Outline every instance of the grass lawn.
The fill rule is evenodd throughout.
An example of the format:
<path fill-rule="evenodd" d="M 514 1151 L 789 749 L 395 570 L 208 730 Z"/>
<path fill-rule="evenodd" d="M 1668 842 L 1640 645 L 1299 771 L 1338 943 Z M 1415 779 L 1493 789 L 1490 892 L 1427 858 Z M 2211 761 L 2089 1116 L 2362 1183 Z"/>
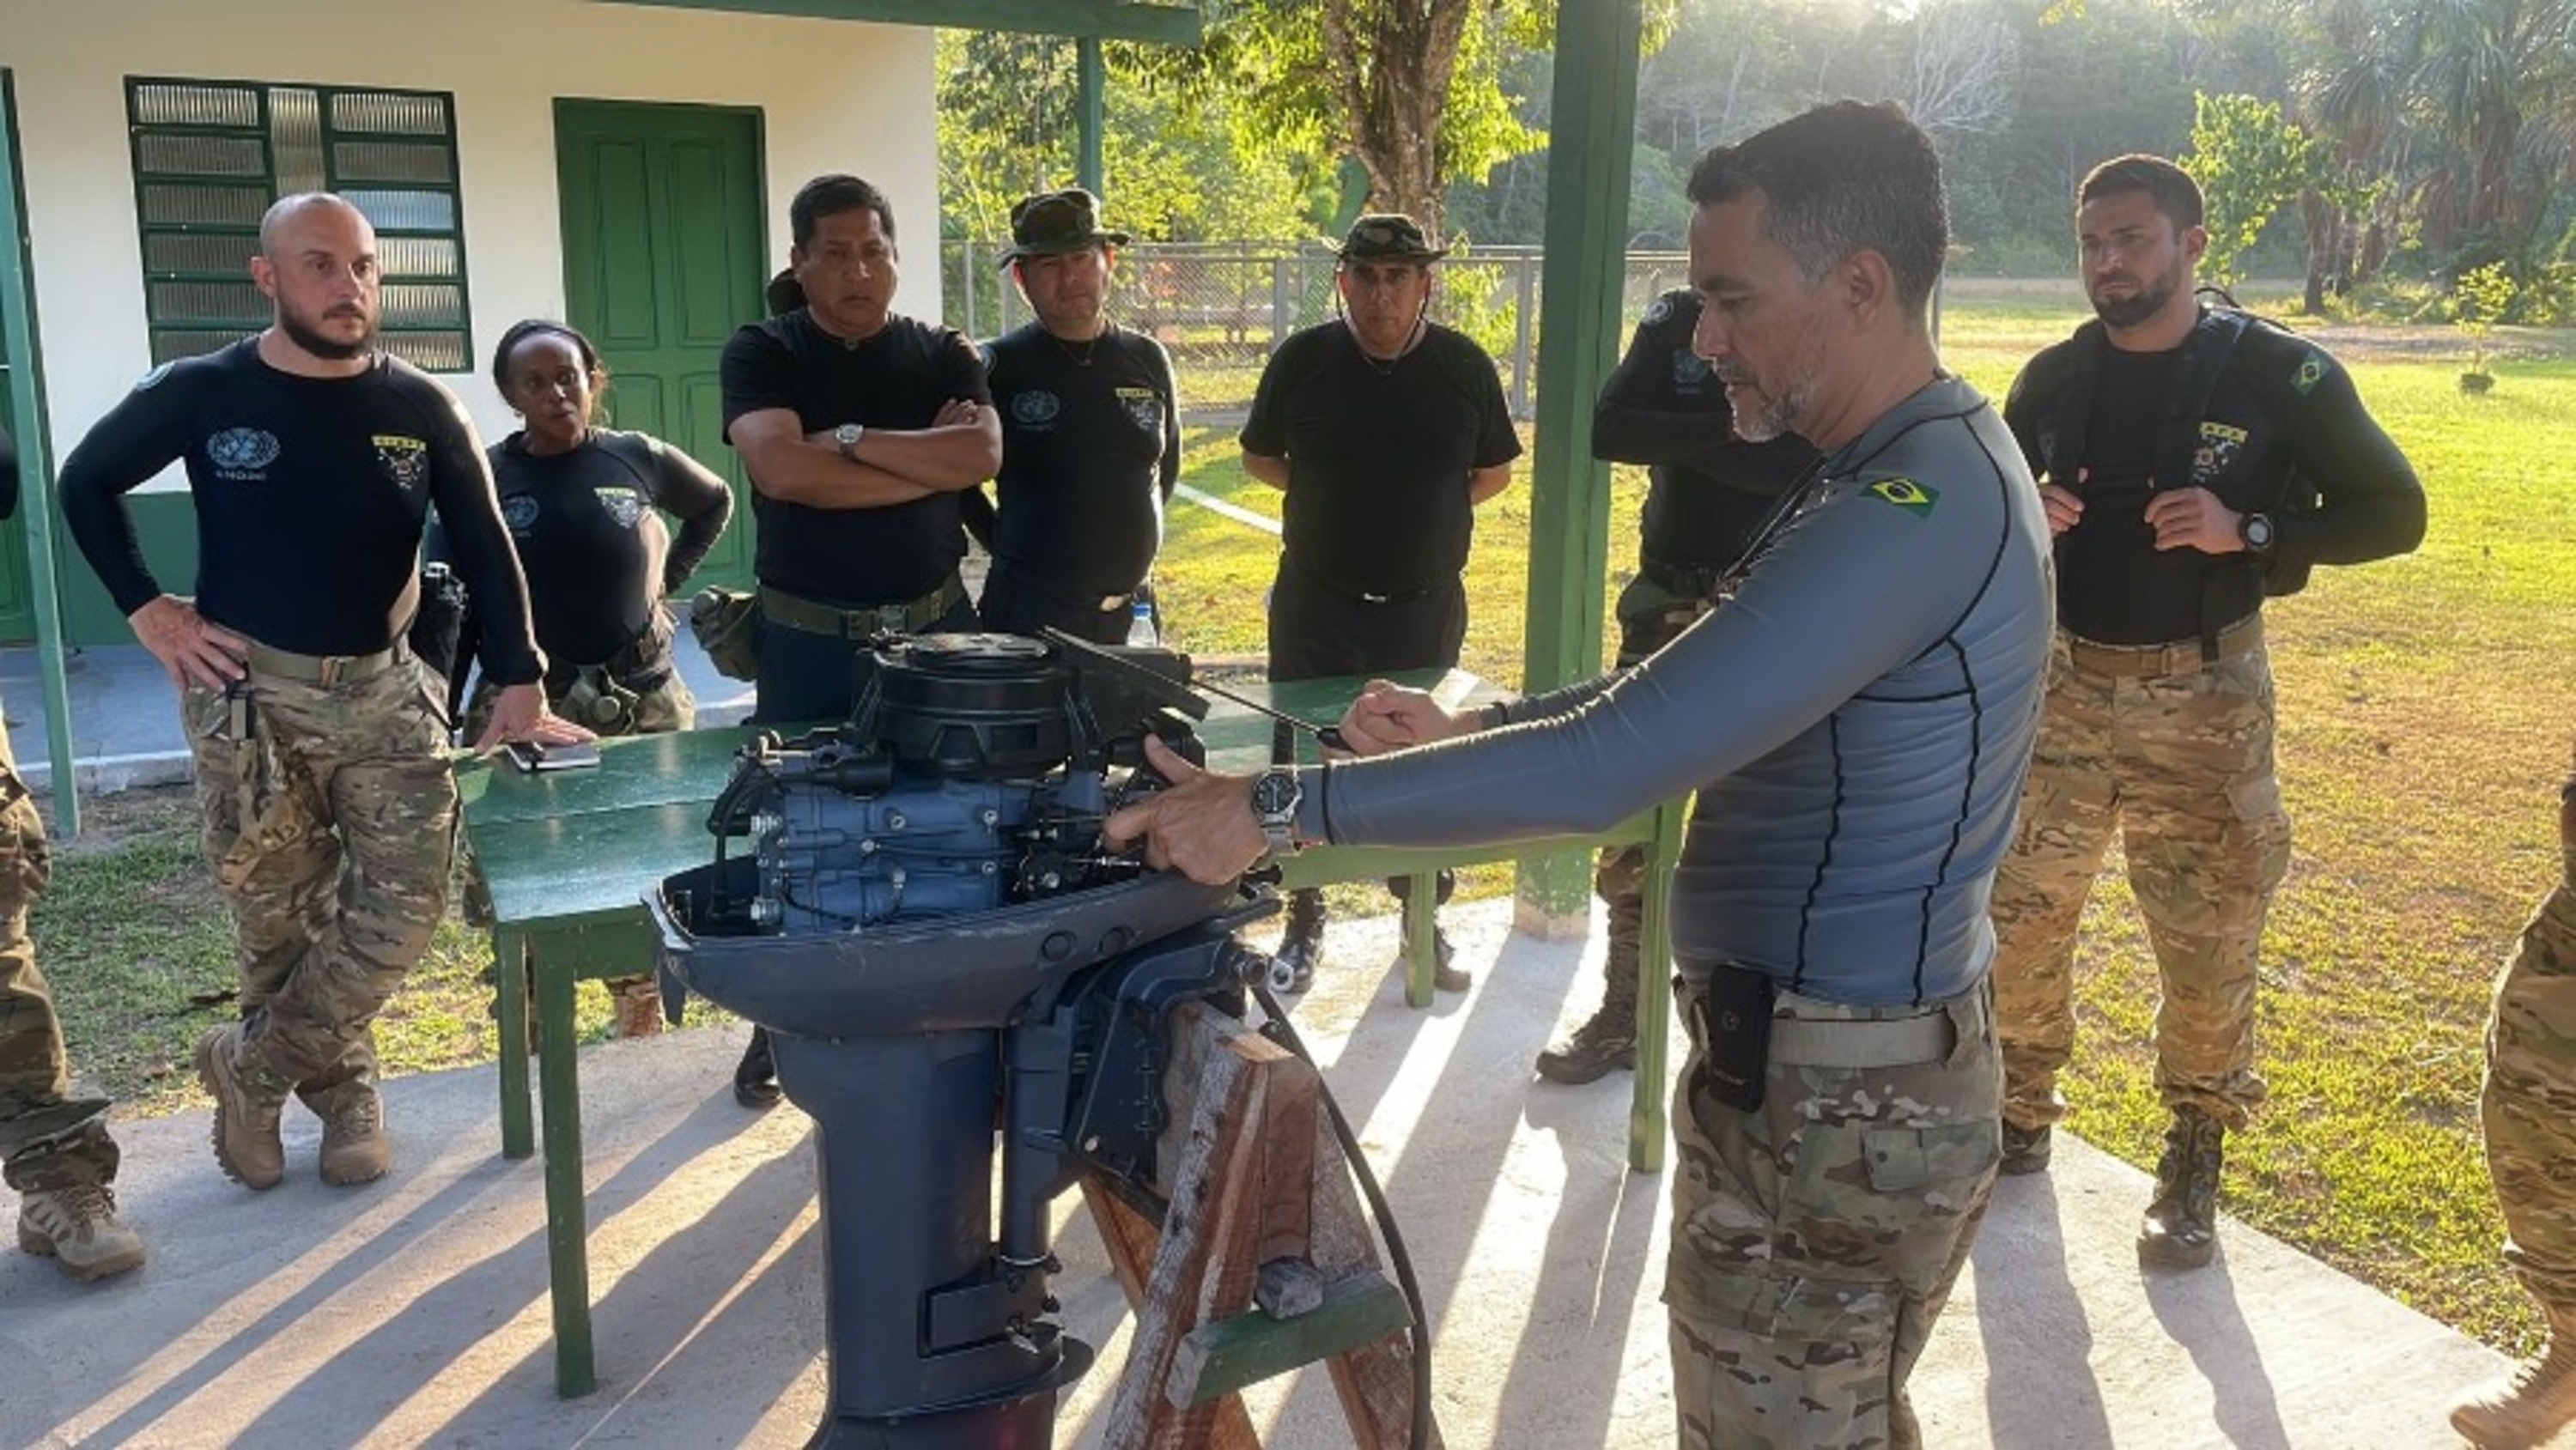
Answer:
<path fill-rule="evenodd" d="M 2565 336 L 2516 338 L 2493 394 L 2473 401 L 2456 392 L 2457 352 L 2442 337 L 2336 333 L 2367 401 L 2417 464 L 2432 500 L 2430 534 L 2417 554 L 2359 569 L 2321 569 L 2308 591 L 2267 611 L 2282 714 L 2281 760 L 2298 846 L 2266 940 L 2261 1053 L 2273 1105 L 2232 1147 L 2225 1202 L 2234 1211 L 2435 1316 L 2509 1350 L 2528 1347 L 2537 1325 L 2495 1256 L 2501 1235 L 2478 1149 L 2475 1106 L 2486 999 L 2495 969 L 2556 870 L 2555 799 L 2576 721 L 2576 422 L 2576 349 Z M 74 844 L 34 922 L 82 1072 L 141 1113 L 196 1101 L 186 1046 L 228 1006 L 188 1001 L 227 984 L 229 951 L 180 791 L 93 805 L 113 848 Z M 2116 864 L 2087 916 L 2071 1129 L 2132 1161 L 2151 1166 L 2163 1120 L 2149 1081 L 2153 967 Z M 1276 539 L 1202 509 L 1176 507 L 1159 576 L 1172 643 L 1199 653 L 1258 652 Z M 382 1052 L 395 1072 L 488 1059 L 487 943 L 452 923 L 381 1025 Z M 1505 682 L 1518 679 L 1530 500 L 1526 478 L 1479 513 L 1466 665 Z M 2023 359 L 2077 320 L 2068 306 L 1979 296 L 1959 300 L 1944 320 L 1948 363 L 1998 398 Z M 1190 484 L 1275 517 L 1279 496 L 1240 473 L 1229 429 L 1191 434 Z M 1616 473 L 1610 592 L 1631 568 L 1642 475 Z M 1386 910 L 1382 893 L 1350 888 L 1336 910 Z M 585 1029 L 606 1031 L 605 997 L 585 986 Z M 1497 869 L 1470 876 L 1470 892 L 1508 890 Z"/>

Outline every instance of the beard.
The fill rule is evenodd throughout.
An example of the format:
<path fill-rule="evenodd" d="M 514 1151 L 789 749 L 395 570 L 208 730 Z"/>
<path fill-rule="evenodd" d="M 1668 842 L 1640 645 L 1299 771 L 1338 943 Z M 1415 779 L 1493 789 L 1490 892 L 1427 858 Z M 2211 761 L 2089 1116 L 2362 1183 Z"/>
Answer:
<path fill-rule="evenodd" d="M 296 346 L 313 356 L 327 361 L 346 361 L 362 356 L 372 348 L 376 333 L 374 320 L 358 313 L 366 325 L 354 340 L 345 342 L 323 333 L 315 322 L 281 306 L 278 313 L 278 323 L 281 329 Z"/>
<path fill-rule="evenodd" d="M 2107 299 L 2095 293 L 2090 299 L 2098 317 L 2111 329 L 2126 329 L 2136 327 L 2150 320 L 2169 304 L 2180 284 L 2178 273 L 2169 273 L 2161 278 L 2140 281 L 2136 291 L 2125 299 Z"/>
<path fill-rule="evenodd" d="M 1815 375 L 1811 372 L 1798 375 L 1777 395 L 1761 391 L 1759 411 L 1748 412 L 1740 408 L 1735 411 L 1733 429 L 1736 436 L 1746 443 L 1764 443 L 1795 432 L 1799 421 L 1811 408 L 1817 391 Z M 1737 391 L 1756 388 L 1749 375 L 1722 373 L 1719 377 Z"/>

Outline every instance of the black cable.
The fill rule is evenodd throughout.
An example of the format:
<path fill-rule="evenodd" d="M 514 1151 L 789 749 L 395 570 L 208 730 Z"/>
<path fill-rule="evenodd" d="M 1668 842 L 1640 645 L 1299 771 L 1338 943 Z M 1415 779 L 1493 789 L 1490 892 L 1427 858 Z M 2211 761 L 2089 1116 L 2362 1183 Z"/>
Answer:
<path fill-rule="evenodd" d="M 1412 1317 L 1410 1330 L 1413 1341 L 1413 1405 L 1408 1437 L 1409 1450 L 1426 1450 L 1431 1422 L 1428 1408 L 1431 1387 L 1430 1340 L 1426 1314 L 1413 1266 L 1388 1202 L 1351 1127 L 1317 1065 L 1262 978 L 1256 977 L 1250 985 L 1267 1018 L 1259 1031 L 1317 1069 L 1319 1094 L 1343 1151 L 1357 1177 L 1387 1249 L 1388 1259 Z"/>

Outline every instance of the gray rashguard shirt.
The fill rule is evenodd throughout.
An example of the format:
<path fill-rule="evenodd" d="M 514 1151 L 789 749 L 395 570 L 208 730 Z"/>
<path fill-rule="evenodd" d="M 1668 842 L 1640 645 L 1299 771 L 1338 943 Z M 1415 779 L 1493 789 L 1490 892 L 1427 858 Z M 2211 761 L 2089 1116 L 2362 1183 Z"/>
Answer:
<path fill-rule="evenodd" d="M 1713 960 L 1753 965 L 1805 996 L 1875 1006 L 1946 998 L 1979 982 L 1994 952 L 1987 905 L 2038 725 L 2053 617 L 2049 531 L 2021 452 L 1995 411 L 1966 383 L 1942 376 L 1831 456 L 1726 603 L 1639 667 L 1510 706 L 1508 725 L 1422 749 L 1305 772 L 1300 835 L 1342 843 L 1440 847 L 1599 831 L 1693 788 L 1700 792 L 1673 888 L 1673 938 L 1684 975 L 1702 977 Z"/>

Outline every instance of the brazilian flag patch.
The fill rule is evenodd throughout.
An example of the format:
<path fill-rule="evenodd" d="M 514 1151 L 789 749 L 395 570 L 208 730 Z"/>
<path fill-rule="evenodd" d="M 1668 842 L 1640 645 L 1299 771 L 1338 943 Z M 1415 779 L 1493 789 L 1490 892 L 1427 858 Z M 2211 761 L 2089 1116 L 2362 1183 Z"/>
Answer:
<path fill-rule="evenodd" d="M 1910 479 L 1896 478 L 1878 482 L 1868 486 L 1866 492 L 1918 516 L 1928 516 L 1936 505 L 1939 495 L 1937 491 Z"/>
<path fill-rule="evenodd" d="M 2321 353 L 2310 350 L 2302 358 L 2294 373 L 2292 381 L 2294 389 L 2302 396 L 2308 395 L 2327 374 L 2329 364 Z"/>

